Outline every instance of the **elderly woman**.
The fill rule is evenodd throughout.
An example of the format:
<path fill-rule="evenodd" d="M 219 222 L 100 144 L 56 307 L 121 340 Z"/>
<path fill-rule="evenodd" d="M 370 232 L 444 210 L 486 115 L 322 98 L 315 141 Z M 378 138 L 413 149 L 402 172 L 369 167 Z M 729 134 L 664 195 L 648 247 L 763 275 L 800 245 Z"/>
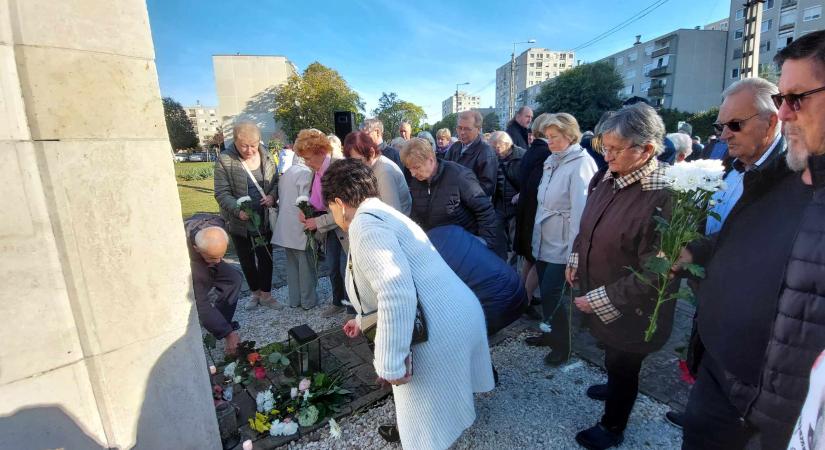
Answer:
<path fill-rule="evenodd" d="M 304 159 L 306 166 L 313 171 L 313 179 L 310 189 L 310 197 L 309 202 L 317 213 L 316 217 L 305 217 L 303 213 L 299 213 L 299 220 L 304 223 L 306 229 L 316 231 L 325 237 L 326 255 L 332 292 L 332 304 L 320 313 L 322 317 L 330 317 L 346 311 L 342 301 L 347 299 L 344 284 L 344 270 L 346 262 L 347 236 L 336 224 L 332 215 L 328 212 L 322 196 L 322 186 L 321 179 L 332 161 L 332 146 L 327 136 L 317 129 L 305 129 L 300 131 L 293 146 L 296 155 Z"/>
<path fill-rule="evenodd" d="M 399 167 L 389 159 L 381 154 L 378 146 L 368 133 L 361 131 L 357 131 L 348 134 L 344 141 L 344 153 L 345 157 L 362 161 L 372 169 L 377 181 L 379 197 L 383 202 L 393 207 L 409 217 L 412 202 L 409 189 L 403 173 Z"/>
<path fill-rule="evenodd" d="M 378 377 L 393 385 L 398 433 L 404 449 L 447 449 L 475 420 L 473 393 L 493 390 L 494 383 L 483 312 L 474 294 L 453 272 L 437 252 L 421 228 L 400 212 L 379 200 L 375 177 L 367 166 L 352 160 L 341 160 L 333 163 L 323 177 L 324 199 L 339 226 L 351 234 L 351 253 L 347 273 L 347 287 L 358 315 L 343 327 L 348 336 L 355 337 L 370 323 L 376 323 L 374 365 Z M 426 323 L 427 341 L 412 344 L 413 328 L 419 306 Z"/>
<path fill-rule="evenodd" d="M 603 449 L 620 444 L 638 392 L 639 371 L 646 356 L 662 347 L 671 332 L 675 302 L 668 302 L 661 308 L 657 331 L 650 342 L 645 342 L 645 332 L 656 303 L 656 291 L 650 284 L 633 273 L 630 267 L 653 280 L 653 274 L 643 271 L 647 259 L 656 255 L 659 238 L 653 216 L 670 217 L 671 195 L 663 178 L 665 169 L 655 157 L 661 152 L 665 129 L 662 120 L 653 108 L 642 102 L 623 108 L 600 123 L 596 130 L 599 135 L 600 147 L 606 158 L 608 169 L 598 172 L 591 181 L 587 200 L 567 268 L 566 279 L 572 284 L 577 283 L 582 294 L 574 298 L 575 306 L 588 316 L 591 333 L 605 345 L 605 365 L 607 372 L 607 384 L 591 386 L 586 392 L 589 397 L 605 401 L 604 415 L 596 425 L 577 434 L 576 439 L 583 446 L 593 449 Z"/>
<path fill-rule="evenodd" d="M 437 129 L 435 142 L 436 142 L 435 150 L 437 158 L 439 160 L 443 159 L 447 151 L 452 144 L 453 143 L 451 134 L 449 128 L 442 128 L 438 130 Z"/>
<path fill-rule="evenodd" d="M 595 162 L 579 144 L 581 134 L 578 123 L 572 115 L 565 113 L 551 114 L 543 131 L 551 153 L 543 164 L 543 173 L 538 190 L 536 215 L 533 229 L 532 244 L 542 301 L 542 316 L 544 322 L 551 325 L 551 331 L 543 335 L 545 343 L 553 349 L 545 358 L 545 363 L 552 366 L 567 362 L 570 355 L 570 326 L 568 305 L 563 301 L 562 294 L 564 286 L 566 264 L 572 250 L 573 242 L 578 232 L 580 219 L 586 203 L 588 186 L 597 169 Z"/>
<path fill-rule="evenodd" d="M 278 177 L 277 168 L 266 149 L 260 142 L 260 131 L 255 123 L 242 122 L 235 125 L 233 129 L 234 142 L 223 151 L 214 166 L 214 195 L 220 207 L 220 211 L 227 224 L 227 229 L 239 258 L 242 270 L 252 295 L 245 309 L 253 309 L 261 304 L 277 310 L 283 308 L 271 297 L 273 263 L 270 242 L 272 231 L 269 224 L 267 208 L 273 207 L 276 203 Z M 251 208 L 260 218 L 260 228 L 255 228 L 249 215 L 238 204 L 238 199 L 249 196 Z M 255 243 L 261 240 L 265 243 Z"/>
<path fill-rule="evenodd" d="M 344 157 L 343 152 L 343 148 L 341 140 L 334 134 L 327 135 L 329 140 L 332 147 L 331 157 L 335 159 L 340 159 Z"/>
<path fill-rule="evenodd" d="M 432 135 L 429 131 L 420 131 L 416 136 L 416 137 L 424 139 L 430 143 L 434 149 L 436 148 L 436 144 L 435 140 Z"/>
<path fill-rule="evenodd" d="M 437 159 L 432 147 L 424 139 L 412 138 L 401 150 L 401 157 L 404 164 L 410 171 L 411 177 L 409 186 L 412 197 L 412 211 L 410 217 L 426 230 L 439 226 L 453 224 L 458 225 L 482 239 L 486 245 L 503 259 L 506 258 L 504 237 L 490 199 L 484 192 L 472 171 L 456 163 Z"/>
<path fill-rule="evenodd" d="M 512 138 L 505 131 L 495 131 L 490 138 L 489 143 L 498 155 L 499 161 L 497 176 L 497 183 L 493 199 L 494 208 L 503 225 L 507 243 L 507 252 L 514 251 L 513 241 L 515 231 L 516 197 L 520 188 L 518 178 L 522 159 L 526 150 L 513 145 Z"/>
<path fill-rule="evenodd" d="M 673 148 L 674 158 L 674 162 L 678 163 L 686 160 L 693 152 L 693 142 L 689 136 L 683 133 L 671 133 L 666 135 L 665 142 L 665 146 L 670 146 Z"/>

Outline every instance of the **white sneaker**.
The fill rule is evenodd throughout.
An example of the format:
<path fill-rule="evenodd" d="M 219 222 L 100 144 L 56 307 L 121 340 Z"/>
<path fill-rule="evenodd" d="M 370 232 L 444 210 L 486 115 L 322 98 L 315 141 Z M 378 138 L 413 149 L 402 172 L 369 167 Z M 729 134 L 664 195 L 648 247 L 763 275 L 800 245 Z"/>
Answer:
<path fill-rule="evenodd" d="M 259 300 L 256 296 L 252 295 L 247 302 L 244 307 L 244 309 L 248 311 L 256 309 L 259 304 Z"/>
<path fill-rule="evenodd" d="M 265 306 L 271 309 L 275 310 L 279 310 L 283 309 L 283 305 L 282 305 L 274 298 L 270 297 L 267 299 L 260 299 L 259 301 L 260 305 Z"/>

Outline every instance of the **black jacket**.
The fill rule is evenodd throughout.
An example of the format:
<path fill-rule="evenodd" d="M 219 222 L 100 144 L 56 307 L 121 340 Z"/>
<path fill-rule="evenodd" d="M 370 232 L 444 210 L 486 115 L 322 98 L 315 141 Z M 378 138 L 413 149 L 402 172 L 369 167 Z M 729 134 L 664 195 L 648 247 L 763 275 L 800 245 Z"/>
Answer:
<path fill-rule="evenodd" d="M 525 153 L 525 149 L 514 146 L 509 154 L 504 158 L 500 158 L 499 161 L 497 184 L 493 202 L 495 210 L 505 219 L 509 219 L 515 215 L 517 206 L 512 204 L 512 199 L 519 191 L 519 184 L 518 179 L 520 171 L 521 161 Z"/>
<path fill-rule="evenodd" d="M 699 286 L 697 298 L 697 317 L 698 335 L 705 350 L 725 373 L 726 387 L 731 402 L 743 416 L 749 419 L 748 414 L 757 394 L 767 349 L 777 315 L 778 298 L 782 288 L 785 268 L 804 210 L 811 198 L 812 189 L 802 183 L 799 175 L 788 168 L 784 158 L 775 158 L 771 163 L 745 173 L 743 194 L 732 210 L 715 239 L 709 260 L 705 265 L 698 253 L 693 253 L 697 262 L 706 266 L 706 277 Z"/>
<path fill-rule="evenodd" d="M 761 374 L 750 412 L 753 421 L 775 427 L 789 436 L 804 403 L 808 387 L 811 368 L 816 358 L 825 346 L 825 155 L 809 157 L 814 191 L 813 198 L 805 209 L 787 263 L 783 286 L 776 309 L 770 338 L 761 367 Z"/>
<path fill-rule="evenodd" d="M 470 169 L 475 175 L 482 189 L 488 198 L 492 198 L 496 185 L 498 162 L 498 158 L 496 153 L 488 143 L 487 143 L 479 136 L 462 155 L 461 151 L 463 144 L 459 141 L 455 142 L 449 149 L 444 158 L 445 161 L 452 161 Z"/>
<path fill-rule="evenodd" d="M 383 141 L 379 146 L 379 150 L 381 151 L 382 155 L 394 162 L 397 166 L 403 170 L 404 168 L 400 158 L 400 151 L 388 145 Z"/>
<path fill-rule="evenodd" d="M 547 143 L 541 139 L 535 139 L 530 147 L 522 158 L 519 177 L 519 199 L 517 204 L 515 237 L 514 242 L 514 251 L 530 261 L 534 260 L 531 249 L 533 229 L 537 207 L 537 194 L 543 171 L 543 163 L 551 153 Z"/>
<path fill-rule="evenodd" d="M 528 147 L 528 134 L 529 130 L 521 125 L 513 119 L 508 124 L 506 130 L 507 134 L 511 137 L 514 146 L 519 147 L 525 149 Z"/>
<path fill-rule="evenodd" d="M 456 163 L 448 161 L 439 161 L 435 173 L 429 181 L 420 181 L 414 178 L 410 180 L 409 186 L 412 199 L 412 208 L 410 217 L 426 231 L 432 228 L 444 225 L 457 225 L 482 238 L 489 248 L 500 254 L 500 247 L 504 247 L 500 234 L 503 234 L 491 202 L 480 186 L 474 174 L 468 169 Z"/>

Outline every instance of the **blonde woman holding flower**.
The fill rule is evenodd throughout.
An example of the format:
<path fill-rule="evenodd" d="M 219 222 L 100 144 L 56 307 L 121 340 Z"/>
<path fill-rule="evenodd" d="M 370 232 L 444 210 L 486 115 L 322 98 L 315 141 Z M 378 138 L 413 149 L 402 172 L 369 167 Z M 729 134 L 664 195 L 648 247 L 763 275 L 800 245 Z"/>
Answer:
<path fill-rule="evenodd" d="M 272 231 L 269 224 L 267 209 L 276 205 L 278 182 L 277 167 L 272 160 L 266 148 L 260 143 L 261 135 L 256 124 L 249 122 L 240 122 L 233 129 L 234 142 L 223 151 L 214 166 L 214 195 L 220 207 L 221 214 L 225 221 L 252 296 L 245 308 L 253 309 L 260 304 L 277 310 L 283 307 L 271 297 L 272 273 L 273 269 L 272 250 L 269 243 Z M 257 230 L 251 224 L 252 217 L 241 207 L 245 202 L 260 219 L 260 226 Z"/>

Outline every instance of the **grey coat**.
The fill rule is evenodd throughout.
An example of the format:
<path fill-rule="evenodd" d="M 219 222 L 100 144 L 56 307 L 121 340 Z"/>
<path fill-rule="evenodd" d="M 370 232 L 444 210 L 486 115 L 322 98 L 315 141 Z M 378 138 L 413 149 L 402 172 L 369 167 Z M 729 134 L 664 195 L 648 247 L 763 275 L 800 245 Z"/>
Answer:
<path fill-rule="evenodd" d="M 249 195 L 247 182 L 248 176 L 241 162 L 240 156 L 233 143 L 223 151 L 214 166 L 214 195 L 219 205 L 221 214 L 227 224 L 226 228 L 228 233 L 241 236 L 247 236 L 247 224 L 239 218 L 240 209 L 236 203 L 238 198 Z M 277 189 L 278 183 L 277 167 L 272 160 L 267 152 L 259 147 L 264 176 L 263 189 L 265 194 L 274 196 L 277 202 L 278 193 Z M 268 228 L 268 220 L 264 218 L 263 222 Z"/>

